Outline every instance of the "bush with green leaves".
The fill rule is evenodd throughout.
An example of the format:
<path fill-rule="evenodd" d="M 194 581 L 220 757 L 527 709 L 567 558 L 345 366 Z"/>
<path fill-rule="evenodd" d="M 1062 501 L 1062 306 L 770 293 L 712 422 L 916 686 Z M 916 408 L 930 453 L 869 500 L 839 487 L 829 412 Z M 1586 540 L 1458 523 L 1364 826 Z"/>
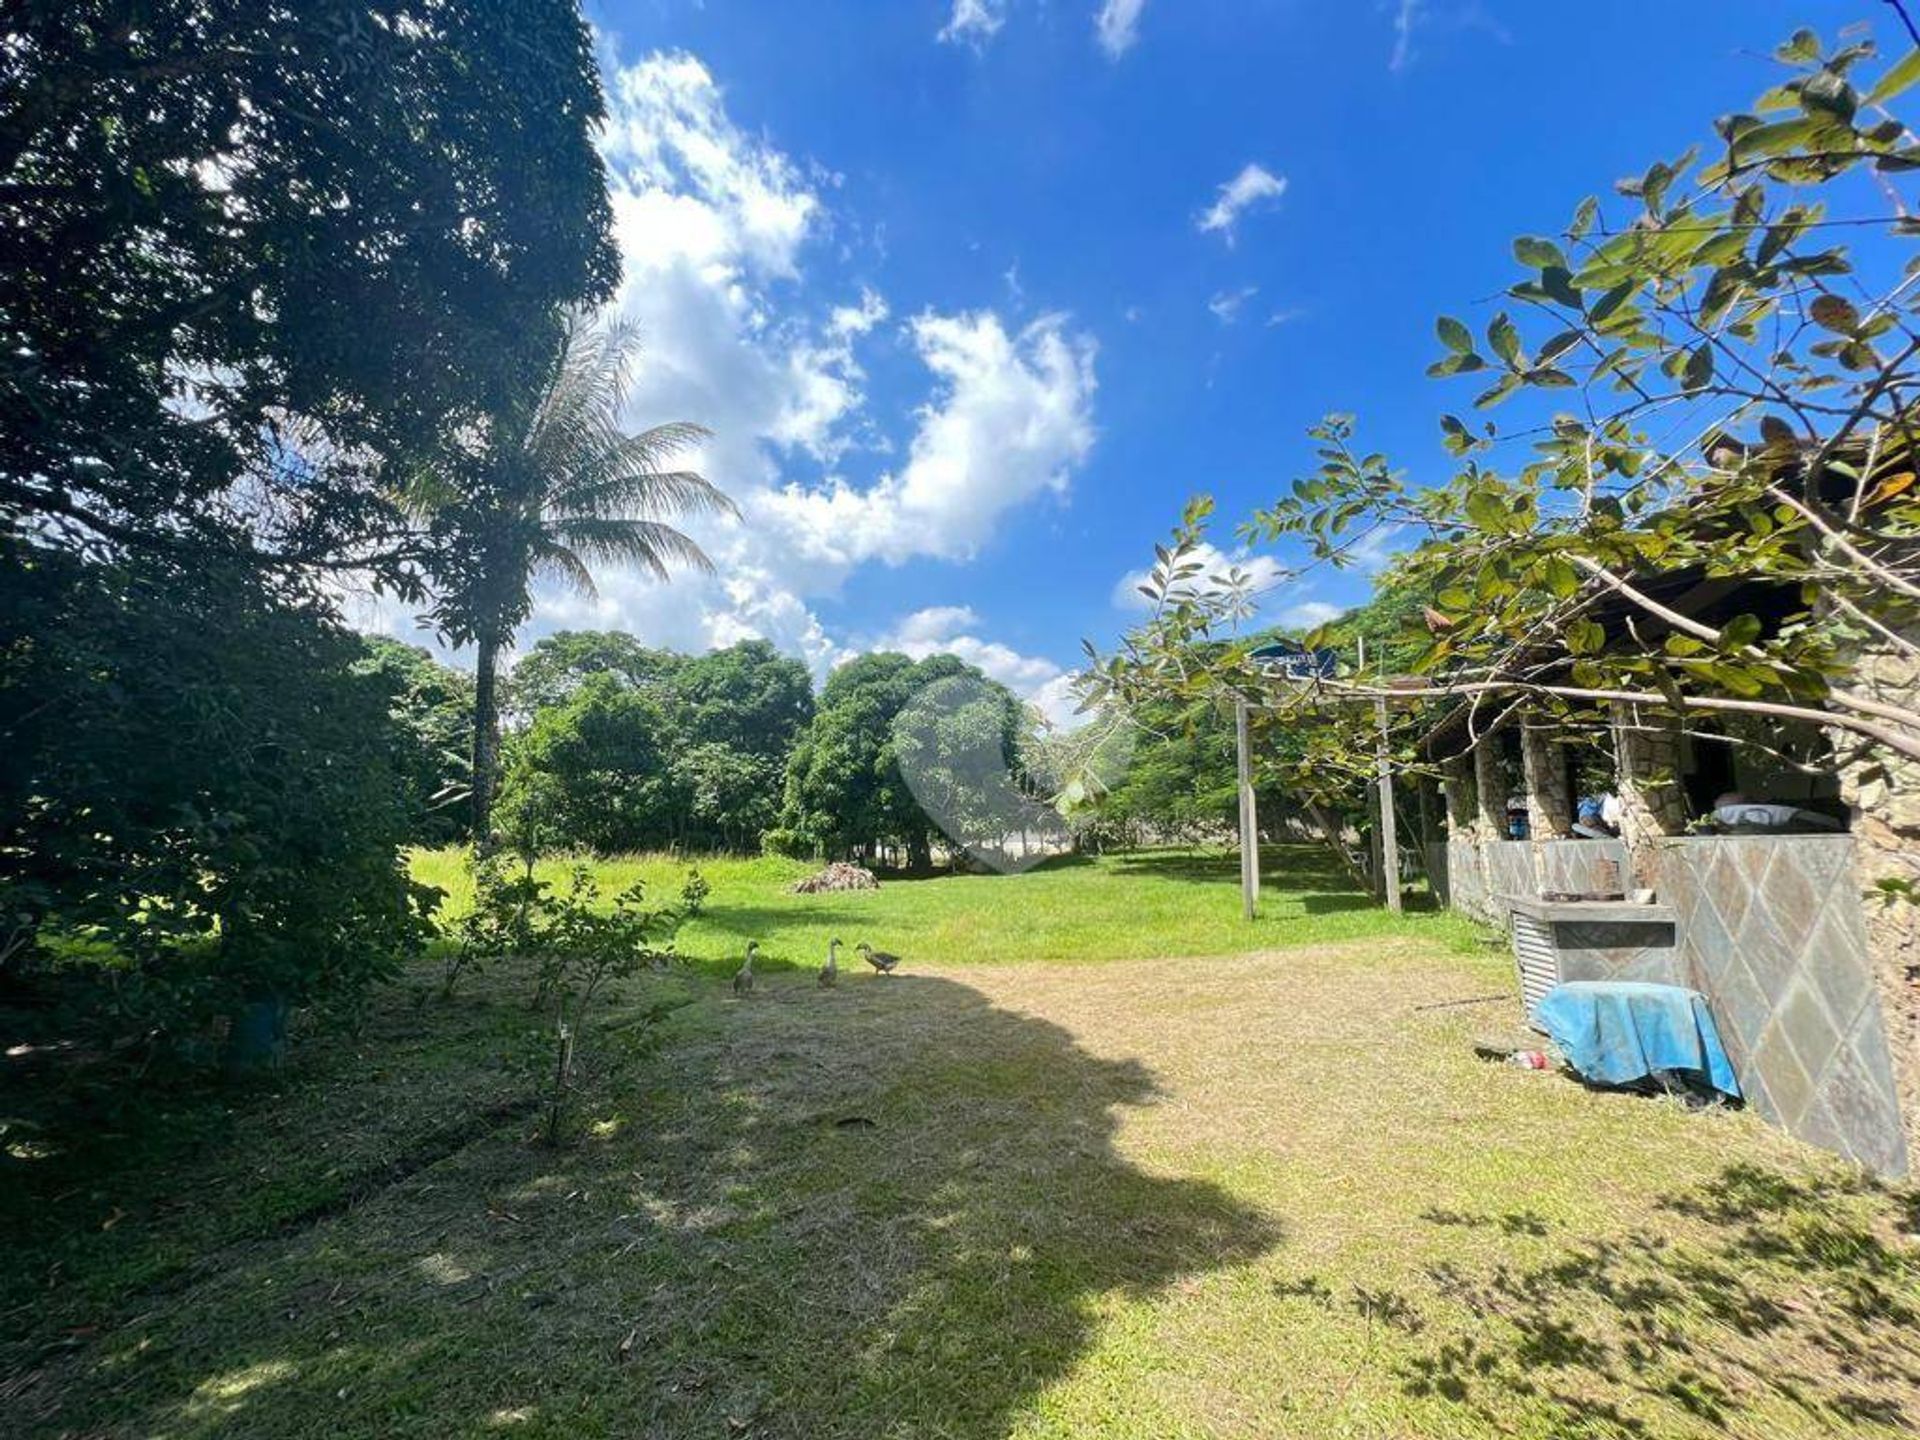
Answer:
<path fill-rule="evenodd" d="M 384 681 L 354 669 L 362 651 L 313 595 L 267 585 L 245 564 L 178 566 L 148 555 L 109 565 L 21 542 L 4 542 L 0 565 L 0 901 L 18 936 L 3 976 L 14 987 L 56 1002 L 26 1028 L 68 1035 L 77 1024 L 116 1038 L 177 1042 L 205 1034 L 208 1020 L 252 1004 L 349 1006 L 423 941 L 431 896 L 408 878 L 399 850 L 408 837 L 408 813 Z"/>
<path fill-rule="evenodd" d="M 674 935 L 704 904 L 712 887 L 696 868 L 687 872 L 678 907 L 648 906 L 644 882 L 637 881 L 605 902 L 591 866 L 574 864 L 563 889 L 537 877 L 532 851 L 511 858 L 498 852 L 476 857 L 474 904 L 454 927 L 443 994 L 450 995 L 462 974 L 492 962 L 526 965 L 533 984 L 531 1004 L 553 1012 L 554 1060 L 547 1099 L 546 1138 L 550 1144 L 560 1139 L 574 1082 L 580 1036 L 594 1001 L 609 984 L 647 970 L 664 970 L 674 954 Z"/>

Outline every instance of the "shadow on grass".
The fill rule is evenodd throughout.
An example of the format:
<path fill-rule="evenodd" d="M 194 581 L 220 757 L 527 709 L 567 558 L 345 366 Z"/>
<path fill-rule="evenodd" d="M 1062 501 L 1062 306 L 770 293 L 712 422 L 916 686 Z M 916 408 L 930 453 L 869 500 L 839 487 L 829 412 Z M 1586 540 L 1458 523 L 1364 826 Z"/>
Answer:
<path fill-rule="evenodd" d="M 1797 1412 L 1822 1433 L 1848 1433 L 1865 1424 L 1909 1434 L 1920 1418 L 1920 1255 L 1910 1237 L 1920 1218 L 1920 1198 L 1844 1172 L 1799 1179 L 1750 1165 L 1735 1165 L 1700 1190 L 1664 1200 L 1661 1207 L 1688 1224 L 1680 1237 L 1640 1235 L 1570 1242 L 1546 1263 L 1471 1273 L 1446 1265 L 1431 1272 L 1440 1291 L 1482 1319 L 1470 1336 L 1445 1339 L 1405 1365 L 1402 1378 L 1409 1394 L 1453 1400 L 1497 1425 L 1512 1417 L 1517 1395 L 1548 1414 L 1551 1434 L 1572 1436 L 1657 1436 L 1698 1430 L 1766 1433 L 1759 1408 Z M 1506 1235 L 1545 1236 L 1548 1227 L 1532 1212 L 1480 1216 L 1429 1210 L 1421 1218 L 1435 1225 L 1488 1227 Z"/>
<path fill-rule="evenodd" d="M 1261 890 L 1286 896 L 1310 915 L 1381 909 L 1381 902 L 1356 887 L 1342 865 L 1322 847 L 1314 845 L 1263 845 L 1261 849 Z M 1213 884 L 1238 883 L 1240 861 L 1236 851 L 1184 849 L 1124 852 L 1111 857 L 1116 872 L 1125 875 Z M 1403 892 L 1403 906 L 1408 913 L 1432 913 L 1440 908 L 1430 892 L 1409 888 Z"/>
<path fill-rule="evenodd" d="M 1206 1182 L 1141 1173 L 1114 1146 L 1120 1111 L 1156 1101 L 1155 1080 L 1141 1064 L 1091 1056 L 1061 1027 L 996 1008 L 969 986 L 925 975 L 890 981 L 860 976 L 827 993 L 785 976 L 744 1002 L 712 995 L 671 1020 L 667 1037 L 645 1052 L 603 1055 L 597 1103 L 582 1106 L 583 1140 L 559 1152 L 528 1144 L 525 1126 L 505 1125 L 312 1225 L 235 1244 L 163 1303 L 134 1294 L 71 1351 L 55 1349 L 8 1383 L 11 1432 L 360 1437 L 458 1434 L 823 1437 L 930 1435 L 995 1440 L 1093 1344 L 1104 1295 L 1140 1295 L 1259 1256 L 1283 1240 L 1275 1221 Z"/>
<path fill-rule="evenodd" d="M 1335 857 L 1317 845 L 1262 845 L 1261 850 L 1261 884 L 1285 890 L 1360 893 L 1354 890 L 1351 878 Z M 1233 849 L 1167 849 L 1118 853 L 1110 858 L 1118 873 L 1206 883 L 1236 882 L 1239 874 L 1239 854 Z"/>

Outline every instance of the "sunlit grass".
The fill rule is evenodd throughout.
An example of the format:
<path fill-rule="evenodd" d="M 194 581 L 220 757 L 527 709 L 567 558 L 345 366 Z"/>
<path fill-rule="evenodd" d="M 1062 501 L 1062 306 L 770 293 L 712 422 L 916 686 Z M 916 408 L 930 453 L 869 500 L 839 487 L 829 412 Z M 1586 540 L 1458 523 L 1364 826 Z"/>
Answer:
<path fill-rule="evenodd" d="M 553 1052 L 522 970 L 495 965 L 440 1002 L 426 970 L 384 994 L 359 1030 L 302 1045 L 296 1067 L 263 1089 L 158 1091 L 109 1115 L 88 1111 L 88 1142 L 3 1173 L 0 1374 L 7 1434 L 374 1440 L 474 1435 L 1076 1440 L 1080 1437 L 1445 1437 L 1909 1435 L 1920 1414 L 1920 1197 L 1875 1185 L 1741 1114 L 1588 1091 L 1563 1078 L 1479 1062 L 1471 1041 L 1515 1026 L 1510 962 L 1449 924 L 1352 908 L 1303 855 L 1256 932 L 1290 945 L 1253 954 L 1218 857 L 1123 857 L 1031 875 L 890 883 L 878 895 L 791 897 L 787 861 L 712 862 L 713 912 L 691 939 L 717 957 L 751 934 L 799 962 L 827 932 L 875 936 L 910 957 L 899 981 L 851 973 L 831 992 L 776 968 L 744 1002 L 698 968 L 624 981 L 585 1032 L 573 1143 L 540 1145 L 537 1100 Z M 643 858 L 604 866 L 610 887 L 643 873 L 677 890 L 680 865 Z M 458 879 L 458 860 L 436 853 L 418 871 Z"/>
<path fill-rule="evenodd" d="M 684 859 L 655 855 L 596 859 L 585 857 L 606 896 L 640 880 L 652 900 L 669 904 L 694 863 L 713 885 L 706 913 L 680 935 L 680 953 L 702 962 L 736 961 L 748 939 L 757 939 L 765 967 L 818 966 L 836 935 L 850 947 L 862 940 L 904 956 L 910 964 L 952 965 L 1029 961 L 1100 961 L 1144 956 L 1193 957 L 1416 933 L 1456 948 L 1471 945 L 1471 929 L 1453 915 L 1424 911 L 1396 919 L 1347 887 L 1330 857 L 1312 846 L 1268 847 L 1263 858 L 1263 901 L 1254 924 L 1241 919 L 1236 857 L 1218 850 L 1162 850 L 1056 862 L 1025 873 L 884 880 L 880 891 L 794 895 L 791 886 L 818 867 L 779 857 Z M 471 903 L 472 881 L 464 851 L 443 848 L 414 855 L 415 876 L 448 892 L 442 918 L 456 917 Z M 575 859 L 544 860 L 537 873 L 562 886 Z"/>

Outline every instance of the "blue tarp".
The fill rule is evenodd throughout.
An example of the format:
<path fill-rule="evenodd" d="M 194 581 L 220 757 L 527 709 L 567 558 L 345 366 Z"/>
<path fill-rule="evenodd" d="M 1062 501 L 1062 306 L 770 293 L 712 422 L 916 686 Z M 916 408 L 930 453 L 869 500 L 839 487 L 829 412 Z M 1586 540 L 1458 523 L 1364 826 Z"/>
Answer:
<path fill-rule="evenodd" d="M 1554 987 L 1537 1005 L 1534 1016 L 1572 1066 L 1586 1080 L 1607 1085 L 1630 1085 L 1665 1072 L 1682 1072 L 1704 1082 L 1723 1095 L 1739 1099 L 1741 1091 L 1703 995 L 1678 986 L 1631 982 L 1570 982 Z"/>

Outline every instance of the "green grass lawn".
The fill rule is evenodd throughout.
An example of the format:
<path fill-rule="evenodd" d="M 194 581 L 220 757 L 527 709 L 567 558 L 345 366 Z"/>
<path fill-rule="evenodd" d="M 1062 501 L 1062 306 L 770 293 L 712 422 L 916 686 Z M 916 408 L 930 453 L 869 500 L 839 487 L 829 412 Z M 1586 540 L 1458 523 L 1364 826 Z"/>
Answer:
<path fill-rule="evenodd" d="M 1259 918 L 1250 926 L 1240 918 L 1237 856 L 1216 850 L 1165 850 L 1056 861 L 1019 875 L 955 875 L 886 883 L 877 891 L 795 896 L 791 886 L 819 867 L 777 857 L 697 861 L 714 886 L 710 906 L 680 937 L 680 952 L 696 960 L 736 963 L 748 938 L 760 941 L 764 967 L 819 966 L 834 936 L 851 946 L 865 940 L 917 964 L 1111 960 L 1129 957 L 1226 954 L 1410 933 L 1431 934 L 1438 944 L 1469 945 L 1470 930 L 1453 916 L 1429 910 L 1398 920 L 1351 889 L 1332 859 L 1316 846 L 1267 847 Z M 676 897 L 689 864 L 659 855 L 596 862 L 595 870 L 607 895 L 641 879 L 652 899 L 666 904 Z M 446 915 L 459 915 L 471 901 L 471 881 L 463 851 L 448 849 L 417 854 L 415 875 L 447 891 Z M 554 859 L 539 867 L 542 877 L 564 886 L 570 862 Z"/>
<path fill-rule="evenodd" d="M 241 1095 L 173 1088 L 92 1115 L 86 1145 L 37 1149 L 0 1169 L 0 1409 L 8 1436 L 543 1437 L 1355 1437 L 1911 1435 L 1920 1414 L 1920 1196 L 1876 1185 L 1739 1114 L 1587 1091 L 1566 1079 L 1477 1061 L 1471 1040 L 1515 1024 L 1509 962 L 1430 916 L 1388 923 L 1314 880 L 1271 898 L 1258 941 L 1236 926 L 1233 875 L 1189 860 L 1116 860 L 1016 878 L 899 882 L 870 897 L 782 898 L 793 869 L 765 861 L 713 866 L 715 909 L 693 940 L 717 961 L 747 933 L 804 964 L 829 930 L 884 940 L 910 957 L 903 979 L 850 974 L 834 992 L 778 970 L 741 1001 L 705 966 L 627 981 L 587 1032 L 576 1142 L 541 1146 L 534 1103 L 550 1052 L 520 975 L 496 969 L 442 1003 L 424 982 L 387 991 L 356 1036 L 309 1044 L 279 1081 Z"/>

